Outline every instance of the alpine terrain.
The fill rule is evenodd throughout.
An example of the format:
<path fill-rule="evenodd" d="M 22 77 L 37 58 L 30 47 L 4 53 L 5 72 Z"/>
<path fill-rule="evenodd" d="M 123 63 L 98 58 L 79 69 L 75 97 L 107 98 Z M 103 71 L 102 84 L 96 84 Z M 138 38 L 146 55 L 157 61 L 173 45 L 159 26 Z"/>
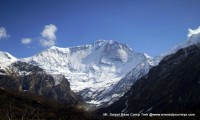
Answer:
<path fill-rule="evenodd" d="M 89 45 L 85 45 L 67 48 L 61 48 L 54 46 L 48 49 L 29 58 L 19 59 L 21 61 L 29 63 L 33 65 L 36 65 L 40 67 L 49 74 L 53 75 L 53 76 L 62 74 L 69 80 L 70 84 L 72 90 L 80 94 L 84 99 L 88 103 L 97 106 L 103 105 L 103 104 L 110 102 L 109 104 L 116 100 L 126 92 L 131 86 L 135 80 L 146 74 L 151 66 L 154 65 L 152 58 L 145 54 L 141 53 L 137 53 L 135 52 L 125 44 L 122 44 L 112 40 L 108 41 L 103 40 L 99 40 Z M 122 78 L 128 73 L 133 75 L 134 79 L 130 81 L 124 81 Z M 57 80 L 54 84 L 60 84 L 61 81 Z M 134 72 L 129 73 L 133 69 Z"/>
<path fill-rule="evenodd" d="M 178 112 L 176 113 L 185 112 L 190 112 L 195 113 L 199 111 L 200 103 L 200 28 L 198 32 L 193 33 L 188 36 L 188 40 L 183 43 L 178 45 L 171 50 L 165 54 L 167 56 L 161 56 L 164 57 L 158 65 L 153 67 L 149 71 L 149 73 L 144 76 L 135 82 L 135 83 L 128 92 L 125 93 L 119 100 L 108 107 L 98 110 L 97 113 L 122 113 L 120 112 L 127 113 L 171 113 Z"/>
<path fill-rule="evenodd" d="M 17 60 L 17 58 L 16 58 L 7 52 L 0 51 L 0 68 L 2 68 L 2 69 L 8 66 L 13 62 Z"/>

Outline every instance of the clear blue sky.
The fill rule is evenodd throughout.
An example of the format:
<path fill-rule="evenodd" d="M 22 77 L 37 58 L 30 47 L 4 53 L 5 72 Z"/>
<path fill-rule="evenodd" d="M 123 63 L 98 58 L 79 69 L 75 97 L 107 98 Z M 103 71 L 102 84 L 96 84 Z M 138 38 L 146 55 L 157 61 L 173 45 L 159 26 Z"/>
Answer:
<path fill-rule="evenodd" d="M 55 45 L 59 47 L 66 47 L 92 43 L 98 39 L 113 40 L 127 44 L 136 52 L 144 52 L 152 56 L 158 55 L 166 51 L 175 45 L 187 39 L 188 28 L 196 29 L 200 24 L 200 0 L 0 0 L 0 27 L 5 29 L 10 36 L 0 38 L 0 51 L 6 51 L 19 58 L 31 56 L 45 49 L 40 42 L 42 32 L 45 26 L 50 24 L 55 25 L 57 29 L 56 36 Z M 23 44 L 21 42 L 22 38 L 31 38 L 31 43 Z"/>

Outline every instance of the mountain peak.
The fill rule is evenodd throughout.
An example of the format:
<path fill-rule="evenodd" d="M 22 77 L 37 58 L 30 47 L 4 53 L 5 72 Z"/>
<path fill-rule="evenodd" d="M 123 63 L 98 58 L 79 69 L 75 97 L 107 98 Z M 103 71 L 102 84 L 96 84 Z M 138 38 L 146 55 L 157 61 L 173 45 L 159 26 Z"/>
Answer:
<path fill-rule="evenodd" d="M 104 45 L 116 47 L 123 49 L 121 48 L 126 48 L 132 51 L 134 51 L 126 44 L 124 44 L 114 40 L 98 40 L 94 42 L 94 45 L 98 44 L 99 45 L 106 44 Z"/>
<path fill-rule="evenodd" d="M 12 61 L 18 59 L 16 58 L 7 52 L 1 51 L 0 52 L 0 61 Z"/>
<path fill-rule="evenodd" d="M 113 44 L 119 44 L 126 45 L 121 43 L 120 43 L 114 40 L 98 40 L 96 41 L 92 44 L 97 45 L 108 44 L 112 45 Z"/>
<path fill-rule="evenodd" d="M 106 42 L 108 40 L 98 39 L 100 40 L 97 40 L 93 43 L 96 44 Z"/>
<path fill-rule="evenodd" d="M 95 41 L 93 44 L 93 46 L 101 46 L 105 44 L 108 44 L 119 43 L 113 40 L 100 40 L 102 39 Z"/>
<path fill-rule="evenodd" d="M 12 63 L 18 60 L 16 59 L 18 58 L 16 58 L 7 52 L 0 51 L 0 68 L 4 68 L 3 69 L 10 65 Z"/>
<path fill-rule="evenodd" d="M 59 47 L 55 46 L 52 46 L 48 49 L 57 49 Z"/>
<path fill-rule="evenodd" d="M 140 65 L 142 66 L 137 68 L 141 71 L 140 69 L 149 69 L 142 64 L 147 64 L 149 65 L 148 58 L 144 54 L 140 53 L 134 53 L 131 48 L 126 45 L 113 40 L 99 40 L 91 44 L 84 45 L 66 48 L 62 48 L 54 46 L 34 56 L 29 58 L 25 58 L 24 61 L 32 64 L 37 65 L 44 69 L 47 73 L 54 74 L 61 74 L 65 75 L 65 77 L 69 79 L 72 90 L 79 92 L 83 92 L 85 95 L 88 99 L 88 102 L 92 98 L 103 95 L 107 92 L 109 87 L 113 85 L 117 82 L 130 71 L 137 66 Z M 85 93 L 84 90 L 89 90 L 90 92 Z"/>

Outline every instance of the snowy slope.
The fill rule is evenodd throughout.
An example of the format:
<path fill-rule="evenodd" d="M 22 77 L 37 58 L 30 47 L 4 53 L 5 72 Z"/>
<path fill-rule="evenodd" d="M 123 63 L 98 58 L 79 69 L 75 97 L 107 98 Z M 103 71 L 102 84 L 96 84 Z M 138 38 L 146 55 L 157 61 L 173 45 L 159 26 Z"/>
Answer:
<path fill-rule="evenodd" d="M 49 73 L 52 74 L 61 74 L 65 75 L 65 77 L 69 79 L 72 90 L 81 93 L 85 99 L 90 103 L 95 103 L 99 104 L 102 102 L 108 101 L 111 99 L 104 95 L 122 78 L 129 72 L 138 65 L 142 65 L 141 67 L 137 67 L 139 72 L 144 69 L 149 69 L 151 62 L 149 61 L 151 58 L 145 54 L 136 53 L 126 45 L 117 42 L 112 40 L 108 41 L 103 40 L 99 40 L 89 45 L 84 45 L 75 47 L 67 48 L 60 48 L 54 46 L 32 57 L 26 58 L 21 60 L 39 66 Z M 105 99 L 96 99 L 103 97 Z M 55 83 L 59 84 L 59 80 Z"/>
<path fill-rule="evenodd" d="M 105 93 L 96 99 L 100 100 L 98 101 L 109 101 L 108 104 L 109 105 L 111 104 L 121 96 L 128 90 L 129 90 L 132 85 L 140 78 L 148 73 L 149 69 L 153 66 L 155 66 L 159 64 L 160 60 L 164 58 L 165 56 L 176 53 L 179 49 L 189 47 L 187 46 L 195 45 L 200 46 L 200 27 L 194 30 L 190 29 L 189 28 L 187 37 L 188 36 L 187 40 L 182 43 L 179 44 L 175 46 L 171 49 L 165 53 L 161 55 L 154 58 L 152 58 L 144 54 L 148 59 L 140 64 L 138 64 L 135 66 L 133 68 L 130 72 L 119 81 L 113 85 L 113 86 L 109 88 L 106 93 Z M 110 98 L 109 99 L 109 100 L 106 99 Z M 187 52 L 186 50 L 185 52 Z M 106 96 L 108 97 L 105 97 Z"/>
<path fill-rule="evenodd" d="M 125 92 L 130 89 L 133 84 L 140 78 L 148 73 L 149 69 L 153 66 L 154 66 L 154 62 L 153 60 L 152 62 L 153 58 L 148 58 L 146 61 L 142 62 L 139 64 L 138 64 L 129 72 L 121 79 L 111 87 L 107 90 L 107 92 L 102 95 L 96 99 L 98 99 L 98 101 L 107 102 L 108 105 L 112 104 L 114 102 L 120 98 L 118 97 L 122 97 Z"/>
<path fill-rule="evenodd" d="M 8 66 L 12 63 L 18 59 L 16 58 L 7 52 L 0 51 L 0 68 L 4 69 L 4 68 Z"/>

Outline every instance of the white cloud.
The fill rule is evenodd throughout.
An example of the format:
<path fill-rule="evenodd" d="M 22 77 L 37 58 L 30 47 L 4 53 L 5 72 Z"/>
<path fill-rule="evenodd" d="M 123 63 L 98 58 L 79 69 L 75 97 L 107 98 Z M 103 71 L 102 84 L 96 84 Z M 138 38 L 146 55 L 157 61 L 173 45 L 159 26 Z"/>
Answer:
<path fill-rule="evenodd" d="M 50 25 L 46 25 L 44 28 L 44 29 L 41 34 L 42 36 L 41 40 L 40 41 L 41 45 L 44 47 L 49 47 L 55 45 L 56 36 L 55 33 L 57 31 L 57 27 L 55 25 L 51 24 Z"/>
<path fill-rule="evenodd" d="M 24 38 L 21 40 L 21 44 L 25 44 L 23 45 L 29 44 L 33 41 L 32 40 L 31 38 Z"/>
<path fill-rule="evenodd" d="M 9 35 L 7 33 L 6 29 L 4 27 L 0 27 L 0 39 L 3 39 L 9 37 Z"/>
<path fill-rule="evenodd" d="M 188 35 L 186 36 L 190 37 L 194 34 L 199 34 L 200 32 L 200 25 L 197 29 L 193 30 L 190 28 L 188 30 Z"/>

